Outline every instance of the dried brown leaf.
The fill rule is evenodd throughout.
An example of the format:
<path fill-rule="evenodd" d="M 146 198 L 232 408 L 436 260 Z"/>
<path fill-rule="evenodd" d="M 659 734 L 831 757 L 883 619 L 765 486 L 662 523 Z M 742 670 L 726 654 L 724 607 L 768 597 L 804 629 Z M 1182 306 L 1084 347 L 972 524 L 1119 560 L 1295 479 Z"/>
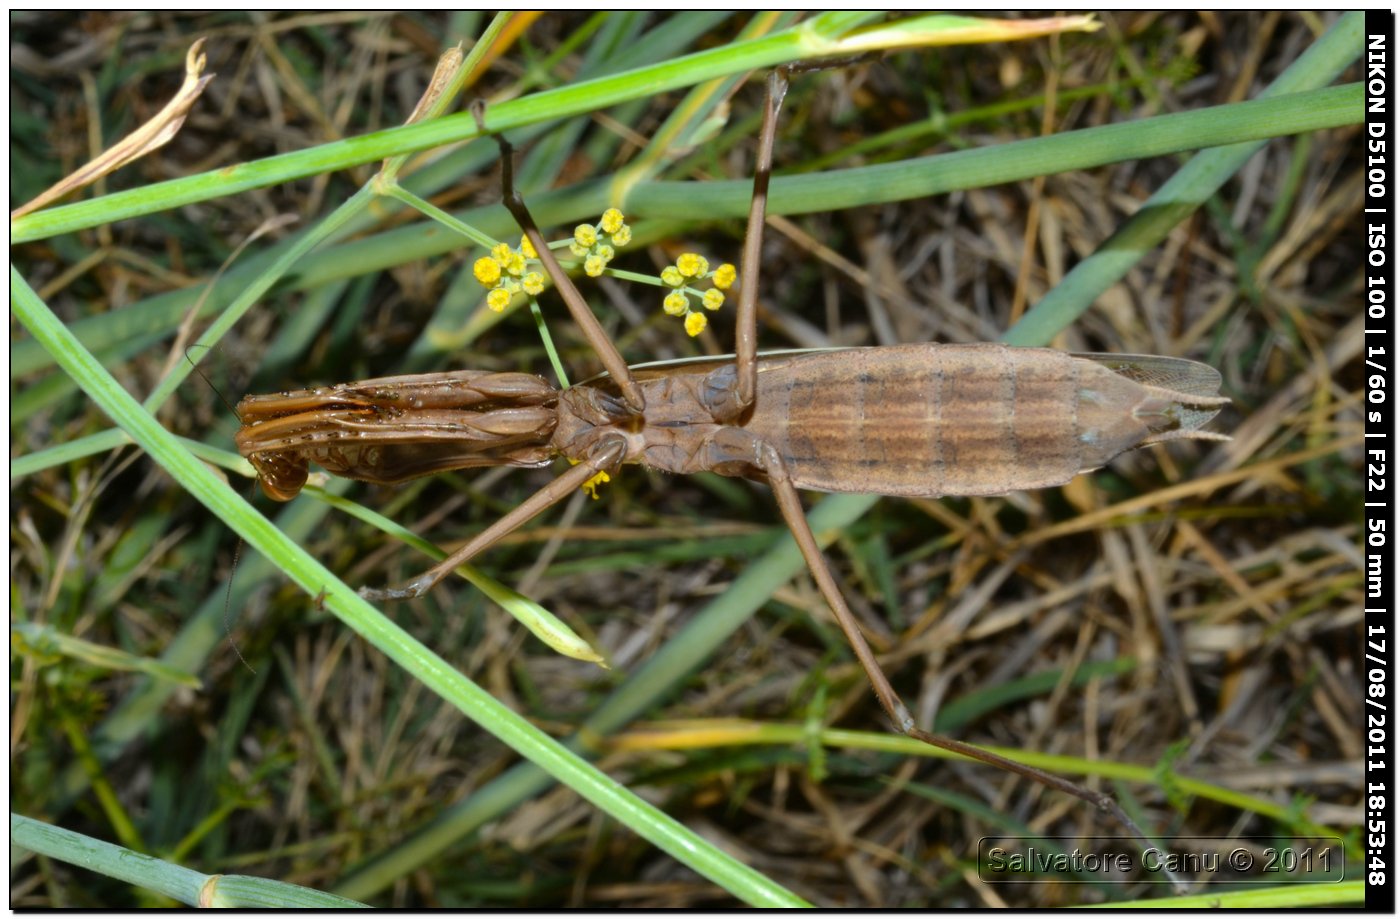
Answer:
<path fill-rule="evenodd" d="M 204 39 L 200 37 L 187 51 L 185 79 L 179 91 L 157 115 L 94 159 L 11 213 L 12 220 L 42 208 L 70 193 L 87 186 L 127 164 L 161 147 L 172 139 L 182 126 L 192 106 L 215 75 L 202 73 L 208 61 L 202 51 Z"/>

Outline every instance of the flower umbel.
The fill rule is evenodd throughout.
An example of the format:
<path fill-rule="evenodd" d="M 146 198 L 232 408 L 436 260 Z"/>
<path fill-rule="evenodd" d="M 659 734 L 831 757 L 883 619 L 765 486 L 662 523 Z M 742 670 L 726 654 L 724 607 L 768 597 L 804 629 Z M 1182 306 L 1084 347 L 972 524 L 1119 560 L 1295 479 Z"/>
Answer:
<path fill-rule="evenodd" d="M 630 242 L 631 230 L 625 223 L 623 213 L 616 208 L 610 208 L 605 211 L 596 225 L 582 224 L 576 227 L 569 247 L 572 254 L 583 261 L 585 272 L 590 277 L 599 277 L 615 256 L 616 250 Z"/>
<path fill-rule="evenodd" d="M 707 310 L 718 310 L 725 301 L 724 292 L 736 281 L 737 273 L 733 264 L 725 263 L 711 272 L 707 259 L 695 253 L 685 252 L 678 257 L 675 264 L 663 269 L 659 277 L 664 285 L 674 288 L 663 300 L 663 310 L 669 315 L 682 317 L 687 334 L 695 338 L 709 325 L 706 315 L 692 308 L 692 300 Z M 708 278 L 714 286 L 702 291 L 690 285 Z"/>
<path fill-rule="evenodd" d="M 477 259 L 473 266 L 473 275 L 488 291 L 486 304 L 494 311 L 503 311 L 516 293 L 521 292 L 533 298 L 544 289 L 544 274 L 532 269 L 532 263 L 538 263 L 538 253 L 527 237 L 522 235 L 519 246 L 515 248 L 503 242 L 492 247 L 489 256 Z M 602 215 L 597 225 L 582 224 L 576 227 L 569 246 L 572 253 L 582 259 L 585 273 L 592 277 L 600 276 L 615 256 L 616 250 L 630 241 L 631 233 L 620 210 L 610 207 Z"/>

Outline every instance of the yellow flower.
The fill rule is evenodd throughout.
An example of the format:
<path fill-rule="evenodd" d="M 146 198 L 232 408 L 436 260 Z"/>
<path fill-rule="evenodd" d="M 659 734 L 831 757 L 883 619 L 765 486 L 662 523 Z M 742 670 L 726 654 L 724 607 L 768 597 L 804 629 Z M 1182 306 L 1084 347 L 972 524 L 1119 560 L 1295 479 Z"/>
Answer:
<path fill-rule="evenodd" d="M 525 257 L 519 252 L 511 251 L 502 266 L 509 274 L 518 277 L 524 273 L 525 269 Z"/>
<path fill-rule="evenodd" d="M 702 303 L 705 308 L 709 310 L 718 310 L 723 306 L 725 298 L 723 292 L 717 289 L 710 289 L 703 294 Z"/>
<path fill-rule="evenodd" d="M 522 280 L 522 286 L 524 291 L 531 296 L 536 296 L 542 292 L 544 288 L 544 279 L 540 272 L 533 271 L 526 274 Z"/>
<path fill-rule="evenodd" d="M 588 248 L 593 246 L 597 240 L 597 234 L 596 230 L 592 225 L 582 224 L 577 226 L 574 232 L 574 240 L 581 246 Z"/>
<path fill-rule="evenodd" d="M 601 215 L 600 225 L 603 230 L 610 235 L 616 234 L 624 224 L 624 216 L 620 210 L 616 208 L 609 208 Z"/>
<path fill-rule="evenodd" d="M 707 326 L 707 318 L 703 313 L 693 312 L 686 316 L 685 321 L 685 331 L 692 337 L 698 336 Z"/>
<path fill-rule="evenodd" d="M 678 291 L 674 291 L 665 297 L 663 304 L 663 309 L 668 315 L 675 316 L 680 316 L 686 313 L 688 308 L 687 298 L 684 294 Z"/>
<path fill-rule="evenodd" d="M 595 249 L 595 254 L 602 259 L 605 264 L 611 261 L 615 256 L 615 251 L 612 246 L 605 244 L 600 244 Z"/>
<path fill-rule="evenodd" d="M 611 237 L 614 245 L 621 247 L 625 246 L 631 241 L 632 235 L 632 231 L 630 226 L 623 224 L 615 231 L 611 232 Z"/>
<path fill-rule="evenodd" d="M 669 286 L 674 287 L 680 287 L 684 282 L 684 278 L 676 266 L 667 266 L 661 273 L 660 277 L 663 282 Z"/>
<path fill-rule="evenodd" d="M 538 259 L 538 254 L 533 245 L 529 240 L 528 236 L 522 235 L 519 250 L 522 255 L 528 259 Z"/>
<path fill-rule="evenodd" d="M 484 286 L 489 288 L 493 286 L 499 281 L 501 275 L 500 264 L 491 257 L 484 257 L 479 259 L 474 263 L 473 270 L 474 277 Z"/>
<path fill-rule="evenodd" d="M 596 474 L 584 482 L 580 489 L 589 494 L 592 499 L 597 500 L 598 498 L 597 488 L 601 485 L 610 481 L 610 475 L 601 471 Z"/>
<path fill-rule="evenodd" d="M 724 263 L 715 272 L 713 278 L 713 282 L 715 286 L 722 290 L 726 290 L 730 288 L 737 278 L 737 273 L 735 268 L 732 264 Z"/>
<path fill-rule="evenodd" d="M 701 256 L 694 253 L 684 253 L 677 259 L 676 266 L 682 276 L 693 278 L 700 278 L 708 272 L 708 262 Z"/>
<path fill-rule="evenodd" d="M 503 312 L 505 308 L 509 305 L 511 298 L 510 292 L 500 286 L 489 291 L 487 298 L 487 304 L 489 308 L 496 312 Z"/>
<path fill-rule="evenodd" d="M 601 276 L 605 268 L 606 262 L 599 254 L 590 255 L 585 259 L 584 266 L 585 273 L 590 277 L 597 277 Z"/>
<path fill-rule="evenodd" d="M 491 251 L 492 256 L 497 262 L 503 266 L 507 263 L 513 251 L 506 243 L 502 242 L 493 247 Z"/>

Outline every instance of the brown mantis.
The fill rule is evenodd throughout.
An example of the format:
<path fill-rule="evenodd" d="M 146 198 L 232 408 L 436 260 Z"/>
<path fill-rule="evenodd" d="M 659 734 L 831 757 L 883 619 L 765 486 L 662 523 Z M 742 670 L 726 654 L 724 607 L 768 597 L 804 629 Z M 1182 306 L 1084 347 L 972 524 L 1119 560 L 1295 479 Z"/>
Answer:
<path fill-rule="evenodd" d="M 803 511 L 797 489 L 910 496 L 983 495 L 1062 484 L 1136 446 L 1179 439 L 1224 439 L 1201 429 L 1225 403 L 1216 371 L 1192 361 L 1161 357 L 1070 354 L 997 345 L 920 345 L 760 355 L 757 351 L 757 276 L 778 111 L 786 89 L 786 75 L 776 71 L 769 78 L 740 278 L 735 356 L 630 369 L 553 255 L 513 183 L 511 145 L 499 135 L 505 201 L 607 372 L 600 380 L 562 391 L 533 374 L 463 371 L 377 379 L 321 389 L 245 398 L 239 406 L 238 450 L 257 468 L 266 494 L 284 501 L 305 484 L 309 461 L 345 477 L 389 484 L 440 471 L 490 465 L 541 466 L 562 455 L 576 464 L 447 558 L 400 589 L 360 591 L 370 599 L 405 599 L 422 595 L 458 567 L 597 476 L 633 462 L 675 474 L 705 471 L 767 482 L 819 588 L 896 729 L 909 737 L 1004 768 L 1095 804 L 1142 835 L 1112 799 L 1024 765 L 920 728 L 882 670 L 829 570 Z M 483 133 L 488 133 L 480 105 L 473 110 Z"/>

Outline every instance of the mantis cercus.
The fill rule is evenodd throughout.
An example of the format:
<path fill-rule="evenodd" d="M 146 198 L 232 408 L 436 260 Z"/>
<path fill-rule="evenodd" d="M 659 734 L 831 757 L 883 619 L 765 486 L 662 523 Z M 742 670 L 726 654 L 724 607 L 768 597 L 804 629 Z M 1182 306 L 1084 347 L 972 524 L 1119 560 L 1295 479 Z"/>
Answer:
<path fill-rule="evenodd" d="M 615 474 L 628 462 L 676 473 L 705 471 L 766 481 L 826 601 L 897 732 L 1005 769 L 1090 802 L 1147 838 L 1109 796 L 919 727 L 883 671 L 827 566 L 800 504 L 797 488 L 910 496 L 981 495 L 1060 484 L 1137 446 L 1179 439 L 1226 439 L 1201 429 L 1228 400 L 1218 394 L 1219 374 L 1195 361 L 1143 356 L 1081 355 L 989 345 L 920 345 L 771 356 L 757 354 L 757 282 L 778 109 L 788 88 L 785 73 L 774 71 L 768 83 L 743 260 L 734 358 L 631 370 L 553 255 L 513 182 L 512 147 L 499 133 L 505 203 L 609 375 L 606 380 L 560 392 L 538 376 L 468 371 L 384 379 L 242 400 L 238 449 L 257 468 L 267 495 L 285 501 L 301 490 L 311 460 L 347 477 L 388 484 L 439 471 L 487 465 L 539 466 L 560 454 L 576 465 L 404 588 L 360 591 L 373 600 L 418 598 L 466 561 L 598 476 Z M 490 133 L 480 104 L 472 109 L 482 133 Z"/>

